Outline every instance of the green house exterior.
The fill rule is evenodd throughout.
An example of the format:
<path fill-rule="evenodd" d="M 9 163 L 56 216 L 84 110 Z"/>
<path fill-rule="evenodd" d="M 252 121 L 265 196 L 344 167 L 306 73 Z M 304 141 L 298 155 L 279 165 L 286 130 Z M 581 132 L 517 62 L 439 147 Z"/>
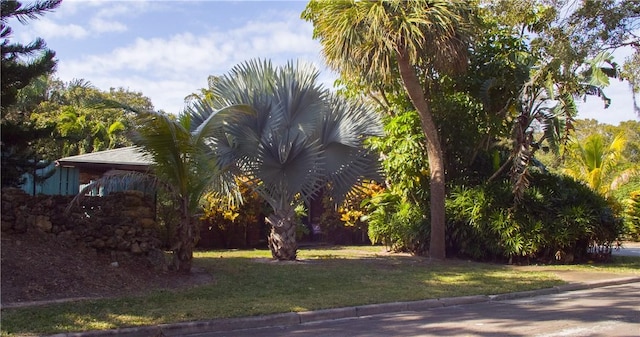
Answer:
<path fill-rule="evenodd" d="M 67 157 L 58 160 L 53 164 L 46 168 L 37 171 L 38 175 L 44 175 L 54 169 L 55 171 L 52 176 L 43 182 L 34 184 L 32 176 L 26 175 L 26 182 L 22 185 L 22 189 L 26 192 L 33 195 L 39 194 L 52 195 L 77 195 L 83 186 L 101 177 L 107 172 L 114 170 L 147 172 L 152 161 L 144 154 L 139 147 L 126 147 Z M 95 191 L 95 195 L 102 195 L 103 191 Z"/>

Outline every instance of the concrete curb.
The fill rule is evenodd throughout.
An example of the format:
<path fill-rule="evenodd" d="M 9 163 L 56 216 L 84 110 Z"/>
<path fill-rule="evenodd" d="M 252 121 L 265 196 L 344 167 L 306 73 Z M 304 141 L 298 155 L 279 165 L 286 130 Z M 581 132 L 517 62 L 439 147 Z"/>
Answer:
<path fill-rule="evenodd" d="M 160 337 L 179 336 L 198 333 L 231 331 L 255 328 L 281 326 L 290 326 L 313 322 L 342 319 L 353 319 L 366 316 L 411 311 L 423 311 L 431 309 L 493 301 L 499 301 L 553 294 L 602 287 L 640 282 L 640 277 L 626 277 L 616 279 L 567 284 L 551 288 L 503 294 L 468 296 L 405 302 L 396 302 L 302 312 L 295 312 L 261 316 L 200 321 L 108 330 L 55 334 L 48 337 L 96 337 L 111 336 L 134 337 L 148 337 L 153 336 Z"/>

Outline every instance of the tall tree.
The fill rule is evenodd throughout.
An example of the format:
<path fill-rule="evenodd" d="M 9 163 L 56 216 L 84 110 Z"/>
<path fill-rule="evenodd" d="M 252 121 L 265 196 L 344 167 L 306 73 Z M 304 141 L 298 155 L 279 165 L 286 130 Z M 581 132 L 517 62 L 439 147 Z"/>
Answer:
<path fill-rule="evenodd" d="M 247 179 L 248 186 L 268 203 L 274 212 L 265 219 L 271 226 L 269 244 L 273 257 L 280 260 L 294 260 L 297 254 L 295 208 L 296 197 L 309 200 L 322 188 L 334 196 L 335 200 L 340 200 L 356 186 L 377 173 L 378 158 L 364 148 L 363 143 L 368 136 L 381 135 L 382 131 L 378 115 L 365 105 L 336 96 L 317 84 L 318 71 L 310 67 L 292 63 L 276 68 L 268 61 L 255 60 L 243 63 L 233 68 L 228 74 L 218 78 L 204 94 L 189 97 L 191 104 L 186 112 L 193 117 L 193 126 L 199 128 L 217 116 L 215 112 L 225 107 L 243 104 L 250 106 L 252 111 L 248 113 L 228 114 L 209 135 L 208 140 L 212 149 L 212 157 L 228 172 Z"/>
<path fill-rule="evenodd" d="M 21 184 L 23 174 L 32 171 L 38 160 L 31 146 L 36 140 L 50 135 L 51 130 L 46 128 L 37 128 L 29 121 L 30 113 L 28 109 L 34 105 L 16 106 L 18 91 L 22 89 L 43 75 L 52 73 L 56 67 L 55 53 L 47 48 L 44 40 L 38 38 L 28 45 L 11 42 L 12 29 L 8 24 L 9 20 L 14 19 L 25 25 L 29 19 L 35 19 L 47 12 L 56 9 L 60 4 L 62 0 L 39 1 L 24 7 L 20 2 L 11 0 L 2 0 L 0 7 L 1 12 L 0 21 L 1 28 L 0 35 L 2 39 L 1 47 L 0 76 L 1 87 L 0 108 L 1 118 L 0 122 L 2 130 L 1 139 L 2 186 L 16 186 Z"/>
<path fill-rule="evenodd" d="M 518 113 L 513 124 L 512 149 L 510 158 L 494 176 L 498 176 L 505 168 L 511 167 L 515 195 L 519 197 L 528 184 L 528 168 L 533 163 L 536 151 L 544 146 L 560 152 L 566 143 L 573 128 L 573 119 L 577 113 L 577 99 L 591 95 L 599 96 L 607 108 L 611 102 L 603 90 L 609 83 L 609 78 L 620 77 L 620 72 L 609 51 L 625 46 L 634 45 L 639 42 L 634 30 L 638 23 L 640 8 L 638 1 L 591 0 L 577 1 L 561 0 L 499 0 L 484 2 L 482 9 L 486 17 L 496 22 L 498 27 L 520 36 L 528 42 L 528 54 L 533 58 L 528 79 L 520 89 L 520 95 L 512 101 L 512 106 Z M 541 138 L 533 138 L 535 128 L 542 128 Z"/>
<path fill-rule="evenodd" d="M 14 18 L 24 25 L 30 19 L 35 19 L 47 12 L 53 10 L 59 6 L 62 0 L 55 0 L 39 1 L 24 7 L 19 1 L 11 0 L 1 0 L 1 31 L 0 35 L 3 40 L 1 47 L 1 81 L 2 85 L 1 100 L 3 108 L 13 104 L 18 90 L 25 87 L 33 80 L 44 74 L 52 73 L 56 65 L 55 53 L 47 48 L 43 39 L 38 38 L 28 45 L 10 42 L 12 30 L 7 21 Z"/>
<path fill-rule="evenodd" d="M 392 0 L 388 1 L 311 1 L 301 16 L 314 24 L 314 37 L 320 40 L 325 58 L 329 66 L 340 71 L 342 76 L 347 78 L 360 77 L 364 83 L 370 83 L 369 90 L 376 90 L 385 85 L 392 84 L 400 78 L 407 93 L 420 117 L 422 129 L 426 137 L 426 145 L 429 162 L 431 223 L 430 256 L 439 259 L 445 259 L 445 169 L 440 138 L 432 113 L 431 96 L 433 80 L 444 74 L 465 70 L 470 37 L 474 34 L 475 20 L 474 5 L 464 1 L 426 0 L 408 1 Z"/>

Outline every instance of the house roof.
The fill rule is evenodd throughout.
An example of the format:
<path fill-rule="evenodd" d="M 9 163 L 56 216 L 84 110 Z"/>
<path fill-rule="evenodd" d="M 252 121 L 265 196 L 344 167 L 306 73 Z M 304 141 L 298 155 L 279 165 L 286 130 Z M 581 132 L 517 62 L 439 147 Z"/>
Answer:
<path fill-rule="evenodd" d="M 101 151 L 62 158 L 56 161 L 56 165 L 64 167 L 73 167 L 99 169 L 109 170 L 114 169 L 144 171 L 153 163 L 153 160 L 143 153 L 140 147 L 130 146 L 116 149 Z"/>

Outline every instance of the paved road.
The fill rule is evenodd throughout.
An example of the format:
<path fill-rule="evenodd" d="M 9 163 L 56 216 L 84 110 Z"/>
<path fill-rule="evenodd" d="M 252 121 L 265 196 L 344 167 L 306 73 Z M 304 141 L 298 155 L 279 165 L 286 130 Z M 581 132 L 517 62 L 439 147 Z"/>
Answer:
<path fill-rule="evenodd" d="M 621 285 L 512 300 L 487 302 L 433 309 L 425 311 L 377 315 L 358 318 L 318 322 L 291 326 L 254 329 L 226 332 L 193 334 L 188 337 L 222 337 L 307 336 L 345 337 L 358 336 L 362 337 L 379 336 L 569 336 L 640 336 L 640 282 Z"/>
<path fill-rule="evenodd" d="M 640 257 L 640 243 L 632 242 L 634 243 L 624 243 L 623 246 L 618 249 L 614 249 L 612 252 L 613 255 L 626 256 L 633 256 Z"/>

